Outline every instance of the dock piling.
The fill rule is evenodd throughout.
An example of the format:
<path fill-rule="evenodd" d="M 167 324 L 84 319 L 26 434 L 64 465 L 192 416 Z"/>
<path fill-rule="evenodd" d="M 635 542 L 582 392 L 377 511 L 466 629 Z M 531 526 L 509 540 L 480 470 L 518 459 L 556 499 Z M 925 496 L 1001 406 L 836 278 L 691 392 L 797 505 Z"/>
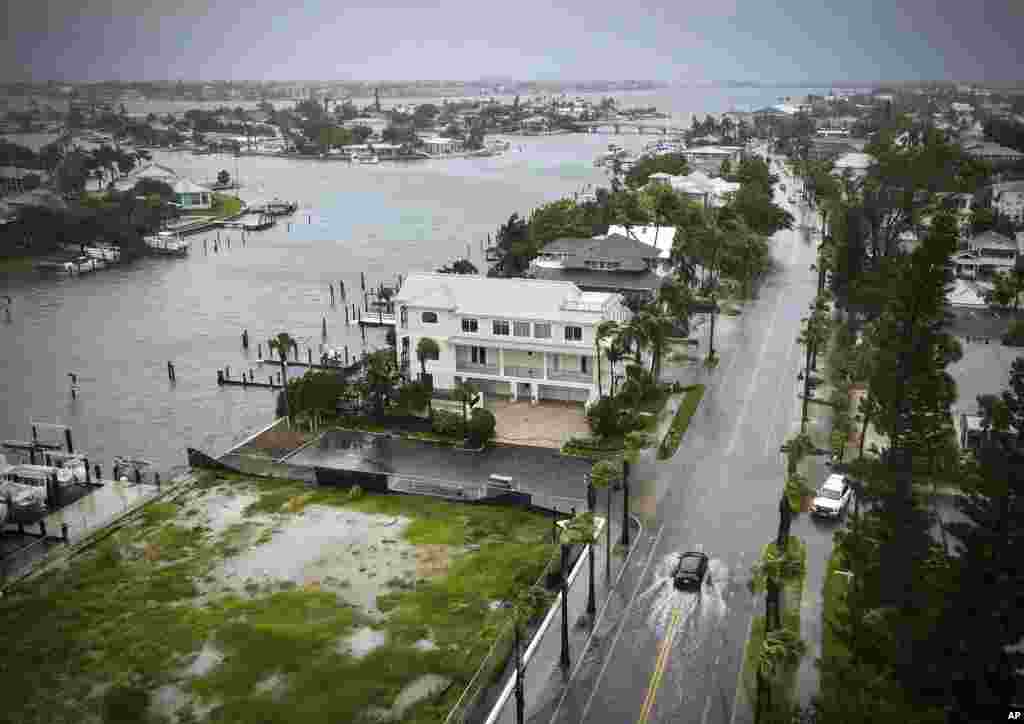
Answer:
<path fill-rule="evenodd" d="M 224 382 L 224 375 L 222 370 L 218 369 L 217 372 L 217 382 L 218 386 L 223 386 Z"/>
<path fill-rule="evenodd" d="M 172 361 L 167 361 L 167 367 L 168 379 L 172 382 L 176 381 L 176 374 L 174 365 Z"/>
<path fill-rule="evenodd" d="M 242 338 L 242 346 L 246 351 L 249 347 L 249 338 L 247 329 L 243 331 Z"/>
<path fill-rule="evenodd" d="M 333 283 L 331 283 L 330 285 L 329 283 L 330 297 L 330 303 L 332 307 L 335 305 L 335 296 Z"/>
<path fill-rule="evenodd" d="M 344 349 L 345 359 L 345 363 L 347 367 L 349 364 L 349 350 L 347 345 L 345 345 Z"/>
<path fill-rule="evenodd" d="M 65 435 L 65 440 L 67 447 L 67 451 L 69 454 L 73 454 L 74 450 L 73 448 L 72 435 L 70 427 L 66 427 L 64 431 Z"/>
<path fill-rule="evenodd" d="M 342 280 L 339 280 L 339 290 L 342 301 L 346 301 L 346 293 L 344 283 Z"/>
<path fill-rule="evenodd" d="M 61 539 L 65 545 L 69 545 L 69 529 L 68 524 L 65 522 L 61 524 Z"/>
<path fill-rule="evenodd" d="M 307 365 L 308 363 L 311 367 L 312 365 L 312 354 L 311 350 L 307 345 Z"/>
<path fill-rule="evenodd" d="M 263 359 L 262 352 L 262 347 L 261 343 L 258 343 L 258 350 L 257 355 L 259 359 Z"/>
<path fill-rule="evenodd" d="M 325 339 L 327 336 L 327 332 L 326 317 L 322 317 L 322 335 Z"/>
<path fill-rule="evenodd" d="M 345 321 L 346 327 L 350 324 L 349 319 L 349 310 L 347 304 L 345 307 Z"/>

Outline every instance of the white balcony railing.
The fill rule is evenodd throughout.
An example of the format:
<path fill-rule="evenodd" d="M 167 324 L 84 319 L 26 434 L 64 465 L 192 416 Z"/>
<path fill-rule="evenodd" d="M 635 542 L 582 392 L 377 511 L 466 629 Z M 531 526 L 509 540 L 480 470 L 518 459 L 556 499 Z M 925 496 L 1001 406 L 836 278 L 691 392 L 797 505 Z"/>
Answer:
<path fill-rule="evenodd" d="M 548 379 L 556 381 L 566 381 L 586 383 L 593 383 L 593 374 L 572 370 L 548 370 Z"/>
<path fill-rule="evenodd" d="M 504 370 L 504 376 L 511 377 L 538 379 L 544 379 L 544 372 L 543 368 L 512 365 L 505 365 Z"/>
<path fill-rule="evenodd" d="M 475 363 L 467 360 L 456 360 L 456 371 L 469 372 L 476 372 L 495 375 L 501 374 L 497 365 Z"/>

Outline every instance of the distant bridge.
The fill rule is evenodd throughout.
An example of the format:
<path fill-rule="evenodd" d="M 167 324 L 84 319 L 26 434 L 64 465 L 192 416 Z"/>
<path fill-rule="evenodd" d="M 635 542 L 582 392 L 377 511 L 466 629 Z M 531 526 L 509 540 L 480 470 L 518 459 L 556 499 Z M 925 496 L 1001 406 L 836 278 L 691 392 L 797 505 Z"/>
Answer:
<path fill-rule="evenodd" d="M 576 122 L 575 127 L 578 132 L 594 133 L 650 135 L 668 135 L 681 134 L 688 130 L 685 126 L 672 124 L 664 119 L 648 119 L 635 121 L 598 121 Z"/>

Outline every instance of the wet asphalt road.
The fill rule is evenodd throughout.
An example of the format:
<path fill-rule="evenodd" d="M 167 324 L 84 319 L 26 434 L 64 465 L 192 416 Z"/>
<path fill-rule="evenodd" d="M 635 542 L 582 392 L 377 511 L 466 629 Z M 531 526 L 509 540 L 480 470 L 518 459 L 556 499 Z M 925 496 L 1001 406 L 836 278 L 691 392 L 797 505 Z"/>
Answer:
<path fill-rule="evenodd" d="M 815 260 L 817 238 L 798 228 L 775 235 L 774 254 L 780 269 L 763 284 L 757 299 L 747 305 L 741 318 L 720 317 L 714 343 L 722 361 L 716 371 L 699 373 L 708 390 L 675 457 L 665 463 L 643 461 L 636 470 L 633 500 L 636 510 L 652 512 L 632 562 L 585 659 L 562 701 L 532 715 L 530 721 L 619 723 L 626 722 L 744 722 L 744 706 L 734 706 L 741 658 L 756 600 L 747 590 L 750 568 L 763 544 L 774 537 L 785 462 L 778 448 L 799 426 L 798 373 L 803 363 L 803 348 L 796 343 L 800 322 L 815 294 L 817 277 L 809 267 Z M 699 593 L 674 591 L 670 576 L 676 552 L 699 549 L 711 556 L 711 582 Z M 811 556 L 827 556 L 834 526 L 801 525 Z M 706 339 L 701 342 L 700 354 L 706 354 Z"/>

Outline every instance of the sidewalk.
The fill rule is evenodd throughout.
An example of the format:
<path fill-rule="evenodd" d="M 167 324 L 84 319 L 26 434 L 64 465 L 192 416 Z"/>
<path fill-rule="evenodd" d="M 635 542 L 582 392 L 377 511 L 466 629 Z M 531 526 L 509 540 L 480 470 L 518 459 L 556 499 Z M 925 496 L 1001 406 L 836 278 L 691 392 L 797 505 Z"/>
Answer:
<path fill-rule="evenodd" d="M 542 627 L 532 641 L 524 642 L 524 654 L 524 677 L 523 681 L 526 721 L 546 724 L 557 706 L 568 680 L 568 674 L 561 666 L 561 597 L 555 604 L 546 629 Z M 589 578 L 589 562 L 585 551 L 580 556 L 574 569 L 575 576 L 570 579 L 568 602 L 570 672 L 575 669 L 594 628 L 586 612 Z M 624 557 L 612 554 L 610 583 L 605 576 L 606 532 L 602 531 L 599 542 L 593 546 L 595 581 L 595 599 L 599 620 L 609 594 L 624 567 Z M 511 661 L 499 690 L 506 697 L 499 708 L 489 712 L 489 716 L 481 720 L 488 724 L 516 724 L 514 685 L 514 665 Z M 612 491 L 611 537 L 613 550 L 621 537 L 622 511 L 618 501 L 621 496 Z M 599 492 L 595 514 L 603 518 L 607 513 L 607 498 Z M 639 532 L 633 520 L 631 530 L 634 542 Z"/>

